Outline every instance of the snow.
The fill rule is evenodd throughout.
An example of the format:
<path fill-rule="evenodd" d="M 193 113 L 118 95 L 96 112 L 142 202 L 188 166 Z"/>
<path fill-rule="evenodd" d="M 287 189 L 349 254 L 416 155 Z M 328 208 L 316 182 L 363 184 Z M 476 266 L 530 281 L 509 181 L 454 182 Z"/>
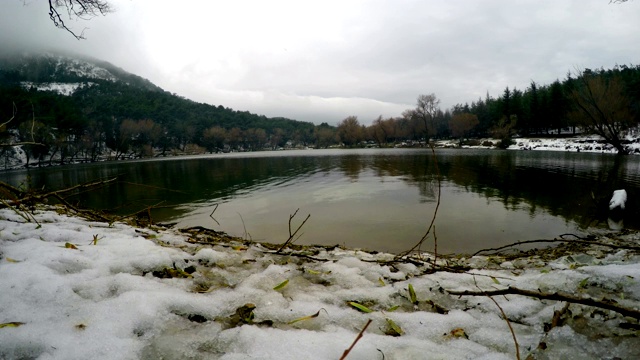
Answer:
<path fill-rule="evenodd" d="M 609 203 L 609 209 L 612 210 L 616 208 L 620 208 L 622 210 L 626 209 L 625 208 L 625 204 L 627 200 L 627 194 L 626 190 L 622 189 L 618 190 L 614 190 L 612 197 Z"/>
<path fill-rule="evenodd" d="M 515 143 L 508 148 L 511 150 L 527 150 L 550 151 L 590 152 L 617 154 L 618 151 L 611 145 L 604 143 L 603 138 L 597 135 L 583 135 L 566 138 L 524 138 L 512 139 Z M 630 143 L 624 145 L 631 154 L 640 154 L 640 144 L 638 141 L 637 129 L 632 129 L 622 138 Z"/>
<path fill-rule="evenodd" d="M 507 148 L 510 150 L 559 151 L 601 153 L 617 154 L 618 151 L 611 145 L 606 143 L 602 137 L 598 135 L 577 135 L 575 136 L 560 138 L 539 138 L 533 137 L 512 139 L 513 143 Z M 634 128 L 627 131 L 622 137 L 625 142 L 625 147 L 630 153 L 635 155 L 640 154 L 640 128 Z M 500 140 L 489 138 L 475 139 L 475 143 L 479 145 L 463 145 L 462 148 L 496 148 Z M 459 141 L 455 139 L 453 140 L 442 140 L 436 141 L 436 147 L 454 148 L 458 147 Z"/>
<path fill-rule="evenodd" d="M 56 82 L 44 83 L 22 82 L 21 84 L 23 88 L 27 89 L 34 88 L 40 91 L 52 91 L 62 95 L 69 96 L 73 94 L 78 88 L 85 86 L 90 86 L 94 83 L 62 83 Z"/>
<path fill-rule="evenodd" d="M 338 359 L 370 318 L 373 322 L 346 359 L 515 359 L 515 344 L 500 311 L 489 297 L 450 296 L 447 290 L 490 290 L 512 286 L 528 290 L 559 291 L 596 298 L 615 298 L 619 305 L 640 309 L 640 257 L 635 251 L 588 247 L 581 252 L 550 259 L 540 256 L 507 260 L 499 255 L 442 259 L 451 267 L 461 264 L 476 267 L 463 272 L 429 271 L 429 265 L 405 263 L 383 263 L 394 255 L 347 249 L 309 248 L 295 254 L 277 255 L 259 243 L 192 243 L 195 236 L 168 229 L 137 229 L 121 223 L 108 224 L 92 222 L 46 210 L 36 210 L 38 223 L 28 223 L 14 211 L 0 210 L 0 325 L 0 359 L 33 358 L 48 359 Z M 510 319 L 524 360 L 530 354 L 537 359 L 631 359 L 640 357 L 640 343 L 637 330 L 620 327 L 624 322 L 637 325 L 637 321 L 610 311 L 572 304 L 566 323 L 545 333 L 544 326 L 565 303 L 510 295 L 493 297 Z M 402 336 L 388 336 L 389 319 L 403 330 Z M 374 311 L 364 314 L 347 303 L 358 302 Z M 246 303 L 256 306 L 249 324 L 238 322 L 248 317 Z M 632 234 L 625 237 L 625 244 L 640 244 L 640 236 Z M 445 314 L 437 313 L 429 301 L 450 310 Z M 415 289 L 417 304 L 410 303 L 409 284 Z M 319 313 L 314 317 L 296 322 L 292 320 Z M 272 326 L 257 323 L 271 319 Z M 172 271 L 181 276 L 161 276 Z M 12 322 L 24 323 L 19 326 L 5 325 Z M 274 290 L 287 279 L 289 283 Z"/>

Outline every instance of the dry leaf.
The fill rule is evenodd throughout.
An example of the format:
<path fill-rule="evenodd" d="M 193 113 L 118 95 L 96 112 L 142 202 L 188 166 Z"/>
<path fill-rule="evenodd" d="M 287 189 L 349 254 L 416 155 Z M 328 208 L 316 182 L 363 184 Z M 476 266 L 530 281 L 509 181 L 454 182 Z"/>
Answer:
<path fill-rule="evenodd" d="M 348 304 L 353 307 L 362 312 L 369 313 L 373 312 L 374 311 L 361 304 L 354 302 L 349 302 Z"/>
<path fill-rule="evenodd" d="M 315 314 L 298 318 L 286 323 L 290 325 L 300 321 L 303 321 L 312 319 L 318 317 L 320 313 L 320 310 L 318 310 Z"/>
<path fill-rule="evenodd" d="M 400 336 L 404 334 L 404 331 L 392 320 L 388 318 L 386 318 L 386 320 L 388 327 L 386 331 L 385 332 L 386 335 L 395 336 Z"/>
<path fill-rule="evenodd" d="M 273 288 L 273 290 L 278 290 L 283 288 L 288 284 L 289 280 L 290 279 L 288 279 L 284 281 Z"/>
<path fill-rule="evenodd" d="M 9 323 L 4 323 L 0 324 L 0 328 L 11 327 L 18 327 L 25 324 L 26 323 L 18 322 L 7 322 Z"/>

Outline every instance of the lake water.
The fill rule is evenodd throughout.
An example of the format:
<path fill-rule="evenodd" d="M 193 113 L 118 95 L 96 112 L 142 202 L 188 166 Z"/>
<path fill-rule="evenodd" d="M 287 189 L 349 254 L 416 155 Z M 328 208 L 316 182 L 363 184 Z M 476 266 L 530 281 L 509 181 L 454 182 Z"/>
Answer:
<path fill-rule="evenodd" d="M 177 222 L 177 227 L 202 226 L 259 241 L 279 243 L 287 240 L 289 216 L 299 209 L 292 221 L 293 230 L 310 214 L 310 218 L 301 231 L 304 235 L 295 243 L 306 244 L 342 245 L 396 253 L 410 248 L 423 236 L 434 213 L 439 189 L 442 194 L 435 225 L 439 253 L 468 253 L 484 248 L 500 246 L 521 240 L 549 239 L 565 233 L 583 234 L 591 228 L 608 228 L 607 204 L 613 190 L 625 187 L 630 197 L 623 220 L 625 228 L 640 229 L 639 203 L 636 199 L 640 192 L 640 157 L 562 152 L 436 149 L 437 166 L 429 149 L 368 149 L 363 150 L 310 150 L 246 153 L 158 159 L 142 161 L 99 163 L 15 171 L 0 173 L 0 180 L 16 185 L 29 183 L 33 186 L 55 189 L 119 175 L 119 181 L 102 189 L 78 195 L 71 200 L 88 207 L 131 213 L 150 205 L 166 206 L 152 211 L 154 222 Z M 433 250 L 433 237 L 429 237 L 422 250 Z M 440 189 L 438 185 L 438 171 L 441 177 Z"/>

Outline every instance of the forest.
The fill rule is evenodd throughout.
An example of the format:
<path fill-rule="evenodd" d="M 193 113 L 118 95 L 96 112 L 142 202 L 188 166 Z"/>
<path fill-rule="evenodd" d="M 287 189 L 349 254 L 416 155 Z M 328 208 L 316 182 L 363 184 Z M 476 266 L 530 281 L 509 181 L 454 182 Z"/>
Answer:
<path fill-rule="evenodd" d="M 640 121 L 640 66 L 623 66 L 607 69 L 586 69 L 567 74 L 564 80 L 556 80 L 551 84 L 541 85 L 532 80 L 527 90 L 506 87 L 500 96 L 494 97 L 487 93 L 485 98 L 462 104 L 457 104 L 450 109 L 443 110 L 438 107 L 439 101 L 434 94 L 418 96 L 416 108 L 405 111 L 401 117 L 376 119 L 370 127 L 364 128 L 358 136 L 364 139 L 373 140 L 379 144 L 416 139 L 427 132 L 430 138 L 441 139 L 466 139 L 490 137 L 501 140 L 501 146 L 508 147 L 513 136 L 553 137 L 574 135 L 578 132 L 599 134 L 620 151 L 624 150 L 624 140 L 620 137 L 624 130 L 637 126 Z M 348 127 L 354 119 L 345 119 L 337 129 Z"/>
<path fill-rule="evenodd" d="M 494 97 L 489 94 L 482 98 L 444 110 L 440 108 L 440 101 L 434 93 L 418 96 L 416 106 L 395 117 L 374 119 L 369 126 L 362 125 L 355 114 L 339 121 L 336 127 L 325 122 L 319 125 L 283 118 L 271 118 L 228 108 L 195 102 L 165 91 L 143 79 L 123 71 L 114 79 L 87 78 L 40 60 L 40 64 L 26 64 L 19 69 L 0 68 L 0 156 L 5 155 L 16 144 L 21 144 L 29 162 L 42 164 L 131 158 L 211 152 L 248 151 L 311 147 L 324 148 L 331 146 L 357 147 L 368 146 L 424 145 L 424 139 L 459 139 L 461 145 L 467 140 L 490 137 L 500 139 L 502 147 L 508 147 L 513 136 L 534 136 L 541 137 L 566 136 L 580 132 L 597 133 L 623 152 L 624 140 L 619 136 L 624 130 L 637 125 L 640 119 L 640 66 L 617 66 L 612 69 L 586 69 L 567 74 L 566 79 L 543 85 L 533 82 L 524 90 L 506 87 L 500 96 Z M 58 82 L 76 84 L 75 90 L 67 96 L 54 91 L 43 91 L 32 85 L 52 79 Z"/>

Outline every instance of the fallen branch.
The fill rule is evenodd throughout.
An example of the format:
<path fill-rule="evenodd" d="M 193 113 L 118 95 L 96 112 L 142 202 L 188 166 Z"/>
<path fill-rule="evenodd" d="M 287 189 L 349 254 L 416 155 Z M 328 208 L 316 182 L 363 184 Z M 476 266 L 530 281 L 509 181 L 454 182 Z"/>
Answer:
<path fill-rule="evenodd" d="M 527 290 L 513 287 L 509 287 L 504 289 L 483 291 L 453 291 L 447 290 L 448 294 L 462 296 L 487 296 L 506 295 L 510 294 L 526 296 L 540 299 L 562 301 L 584 305 L 614 311 L 622 315 L 640 319 L 640 310 L 625 307 L 617 305 L 615 301 L 604 298 L 601 300 L 597 300 L 590 298 L 585 298 L 559 292 L 549 293 Z"/>
<path fill-rule="evenodd" d="M 345 350 L 340 359 L 340 360 L 344 360 L 348 355 L 350 352 L 354 347 L 358 341 L 362 338 L 364 333 L 372 321 L 370 318 L 365 325 L 359 333 L 356 338 L 348 349 Z"/>
<path fill-rule="evenodd" d="M 547 243 L 560 242 L 581 244 L 585 244 L 603 246 L 617 249 L 621 249 L 636 250 L 640 251 L 640 247 L 628 245 L 617 245 L 594 241 L 586 240 L 580 240 L 558 239 L 538 239 L 536 240 L 532 240 L 520 241 L 499 247 L 495 248 L 491 248 L 483 249 L 479 250 L 471 255 L 473 256 L 477 255 L 483 252 L 493 251 L 497 251 L 516 246 L 525 244 L 536 243 Z"/>

